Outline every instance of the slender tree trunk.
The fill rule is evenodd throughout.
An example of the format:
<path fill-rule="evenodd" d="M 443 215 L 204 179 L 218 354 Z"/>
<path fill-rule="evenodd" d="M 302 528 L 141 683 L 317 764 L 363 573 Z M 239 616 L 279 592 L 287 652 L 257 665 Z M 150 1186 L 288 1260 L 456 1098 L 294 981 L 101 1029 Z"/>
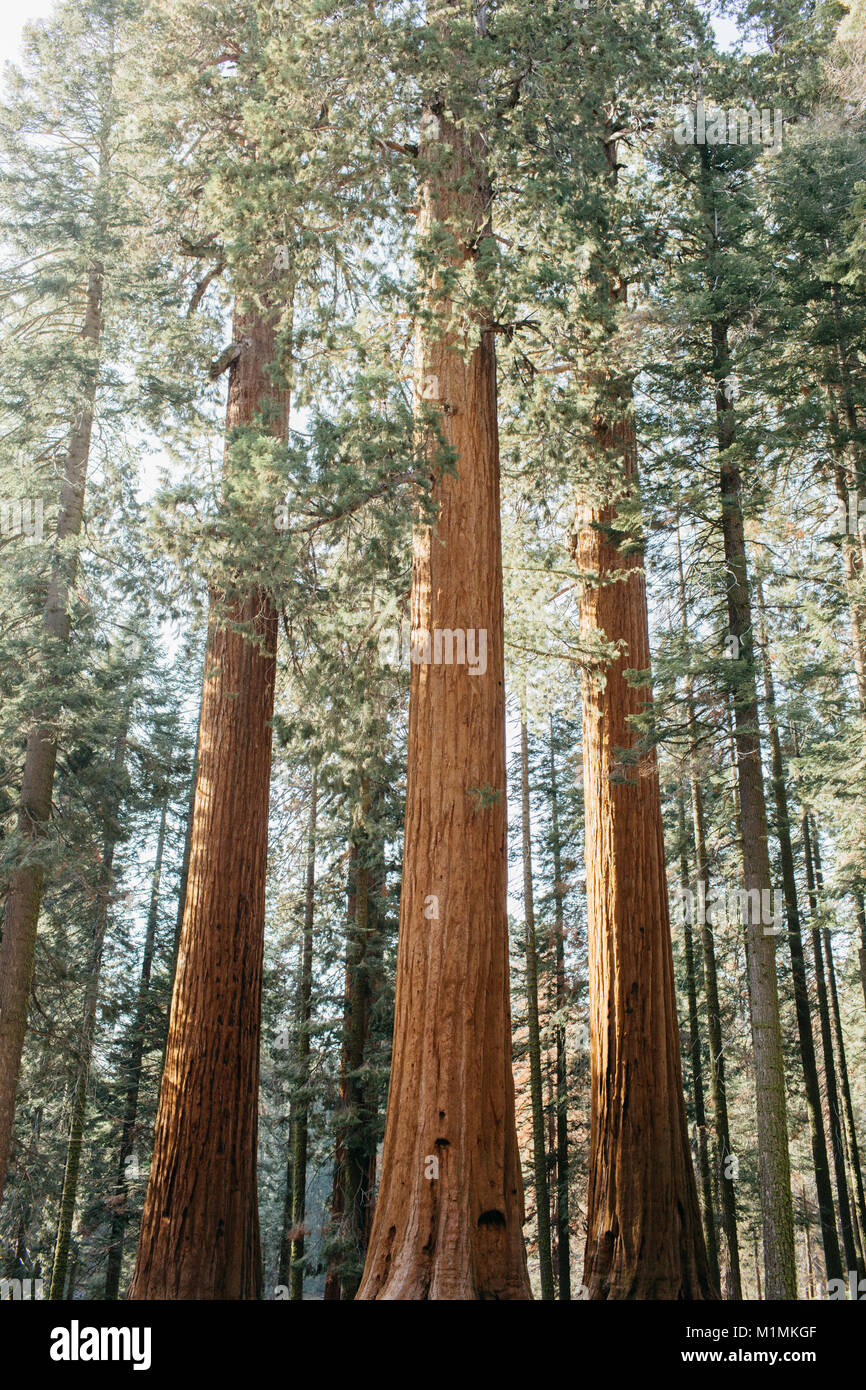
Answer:
<path fill-rule="evenodd" d="M 435 279 L 428 288 L 434 328 L 418 331 L 416 357 L 420 416 L 427 403 L 456 462 L 456 473 L 434 469 L 433 499 L 439 509 L 436 526 L 418 524 L 414 540 L 412 596 L 413 663 L 411 672 L 407 792 L 393 1056 L 379 1197 L 359 1300 L 522 1300 L 531 1298 L 522 1229 L 524 1208 L 515 1123 L 508 962 L 504 651 L 496 376 L 493 326 L 487 319 L 455 324 L 442 284 Z M 453 265 L 470 271 L 488 227 L 490 192 L 482 143 L 442 110 L 423 112 L 420 159 L 426 171 L 419 225 L 422 242 L 432 231 L 453 236 Z M 438 654 L 454 656 L 456 633 L 486 643 L 486 668 L 436 660 Z"/>
<path fill-rule="evenodd" d="M 709 1084 L 715 1124 L 716 1170 L 720 1186 L 722 1223 L 727 1247 L 728 1293 L 732 1300 L 741 1301 L 742 1292 L 735 1192 L 733 1176 L 733 1152 L 730 1138 L 725 1065 L 714 936 L 712 926 L 704 911 L 701 926 L 701 938 L 707 1006 L 707 1024 L 710 1058 Z M 703 884 L 706 895 L 709 891 L 709 860 L 707 850 L 703 795 L 698 765 L 698 728 L 692 680 L 690 676 L 686 681 L 689 774 L 696 875 L 697 885 Z M 678 520 L 676 534 L 681 623 L 684 640 L 688 637 L 688 613 L 680 534 Z"/>
<path fill-rule="evenodd" d="M 341 1223 L 341 1240 L 344 1252 L 340 1281 L 341 1301 L 353 1300 L 358 1291 L 370 1232 L 371 1204 L 375 1182 L 376 1152 L 374 1129 L 376 1117 L 363 1071 L 369 1044 L 374 965 L 378 944 L 378 894 L 382 884 L 373 881 L 369 830 L 366 826 L 362 833 L 356 885 L 356 912 L 348 944 L 347 973 L 347 1012 L 342 1096 L 344 1128 L 341 1137 L 343 1172 L 343 1207 Z"/>
<path fill-rule="evenodd" d="M 845 1164 L 841 1108 L 839 1103 L 837 1077 L 833 1048 L 829 1005 L 821 934 L 811 834 L 808 813 L 804 811 L 801 822 L 812 927 L 811 931 L 824 1062 L 825 1081 L 841 1234 L 848 1269 L 854 1269 L 858 1266 Z"/>
<path fill-rule="evenodd" d="M 198 768 L 188 883 L 151 1169 L 130 1296 L 136 1299 L 257 1299 L 261 1291 L 261 1260 L 256 1185 L 256 1160 L 262 965 L 277 614 L 267 592 L 212 594 L 198 752 Z M 236 309 L 233 338 L 242 345 L 229 379 L 226 469 L 231 472 L 233 433 L 255 425 L 280 439 L 287 435 L 289 388 L 276 385 L 269 369 L 276 358 L 276 315 Z"/>
<path fill-rule="evenodd" d="M 344 1010 L 339 1109 L 335 1150 L 335 1175 L 331 1217 L 335 1243 L 326 1281 L 325 1299 L 351 1301 L 357 1294 L 369 1240 L 377 1154 L 376 1134 L 377 1106 L 363 1071 L 369 1055 L 371 1014 L 377 989 L 381 987 L 377 969 L 380 958 L 380 895 L 384 876 L 381 867 L 383 846 L 380 832 L 369 817 L 371 802 L 366 778 L 362 786 L 360 821 L 352 835 L 351 880 L 346 947 Z"/>
<path fill-rule="evenodd" d="M 550 1205 L 542 1075 L 538 991 L 538 967 L 533 892 L 528 746 L 527 727 L 524 709 L 521 719 L 521 781 L 523 892 L 524 900 L 528 1047 L 532 1117 L 537 1232 L 542 1301 L 553 1301 L 554 1293 L 550 1224 Z"/>
<path fill-rule="evenodd" d="M 849 477 L 844 457 L 837 457 L 834 461 L 833 477 L 838 502 L 846 520 L 845 529 L 841 544 L 846 591 L 851 619 L 852 640 L 861 722 L 866 733 L 866 604 L 862 595 L 862 575 L 859 549 L 856 538 L 850 533 L 851 499 L 857 497 L 856 488 L 849 488 Z"/>
<path fill-rule="evenodd" d="M 564 944 L 565 940 L 561 844 L 559 822 L 558 792 L 553 715 L 550 715 L 550 777 L 552 853 L 553 857 L 555 918 L 554 923 L 555 988 L 555 1006 L 558 1019 L 555 1036 L 556 1058 L 556 1162 L 557 1194 L 556 1211 L 558 1296 L 560 1301 L 571 1301 L 571 1276 L 568 1117 L 568 1085 L 565 1014 L 568 1001 L 566 985 Z"/>
<path fill-rule="evenodd" d="M 126 1068 L 126 1086 L 122 1126 L 112 1207 L 110 1240 L 107 1255 L 105 1298 L 115 1301 L 118 1297 L 122 1265 L 124 1236 L 128 1215 L 128 1165 L 133 1152 L 138 1113 L 138 1101 L 144 1053 L 150 993 L 150 981 L 158 918 L 160 888 L 169 802 L 165 800 L 162 808 L 152 880 L 150 900 L 137 997 L 131 1032 L 131 1043 Z"/>
<path fill-rule="evenodd" d="M 808 1298 L 813 1301 L 816 1293 L 815 1284 L 815 1275 L 810 1230 L 811 1220 L 805 1184 L 801 1187 L 804 1213 L 804 1229 L 806 1253 L 807 1275 Z"/>
<path fill-rule="evenodd" d="M 312 769 L 308 836 L 303 939 L 297 1017 L 296 1099 L 293 1108 L 292 1135 L 292 1237 L 289 1285 L 291 1301 L 301 1301 L 303 1297 L 305 1233 L 304 1226 L 306 1215 L 306 1179 L 308 1154 L 311 1008 L 313 975 L 313 938 L 315 895 L 315 869 L 318 771 L 315 763 Z"/>
<path fill-rule="evenodd" d="M 864 997 L 864 1005 L 866 1005 L 866 903 L 864 903 L 864 894 L 857 890 L 854 895 L 860 943 L 858 953 L 861 983 Z"/>
<path fill-rule="evenodd" d="M 359 843 L 357 834 L 353 833 L 349 838 L 345 961 L 339 1105 L 335 1127 L 335 1143 L 330 1226 L 330 1250 L 323 1297 L 323 1301 L 340 1301 L 344 1284 L 347 1249 L 345 1217 L 345 1141 L 350 1109 L 349 1080 L 349 1041 L 351 1034 L 351 1015 L 353 991 L 361 986 L 361 980 L 355 979 L 357 927 L 357 902 Z"/>
<path fill-rule="evenodd" d="M 697 993 L 696 967 L 691 914 L 686 910 L 683 919 L 689 1028 L 689 1058 L 692 1077 L 695 1117 L 698 1138 L 699 1168 L 703 1200 L 705 1236 L 710 1274 L 715 1284 L 720 1284 L 720 1272 L 712 1191 L 711 1172 L 707 1133 Z M 688 902 L 689 884 L 688 856 L 686 842 L 686 823 L 684 797 L 680 792 L 678 799 L 681 886 L 684 894 L 684 902 Z"/>
<path fill-rule="evenodd" d="M 583 688 L 587 903 L 589 935 L 591 1094 L 591 1142 L 584 1282 L 592 1299 L 708 1299 L 720 1296 L 710 1276 L 689 1143 L 683 1093 L 656 750 L 638 745 L 631 717 L 646 713 L 651 700 L 650 688 L 631 683 L 626 670 L 649 671 L 650 659 L 645 583 L 640 554 L 633 547 L 623 550 L 616 528 L 616 500 L 578 510 L 577 567 L 588 577 L 581 594 L 581 633 L 588 642 L 601 633 L 621 650 L 604 670 L 585 673 Z M 599 457 L 621 459 L 622 494 L 636 485 L 636 449 L 630 385 L 612 379 L 599 384 L 594 428 Z"/>
<path fill-rule="evenodd" d="M 860 1225 L 866 1225 L 866 1205 L 851 1095 L 831 936 L 828 927 L 823 927 L 823 939 L 832 1021 L 839 1067 L 839 1081 L 842 1098 L 856 1205 L 855 1219 L 859 1216 Z M 811 815 L 812 847 L 817 894 L 822 892 L 823 882 L 818 829 Z M 861 1248 L 860 1257 L 860 1276 L 866 1276 L 866 1272 L 863 1268 L 863 1254 Z"/>
<path fill-rule="evenodd" d="M 84 321 L 81 332 L 86 358 L 79 409 L 64 458 L 57 530 L 57 542 L 42 620 L 45 706 L 37 711 L 27 739 L 16 829 L 26 849 L 9 878 L 0 955 L 0 1194 L 2 1198 L 13 1133 L 16 1095 L 29 1006 L 37 928 L 46 869 L 38 848 L 50 820 L 57 753 L 53 710 L 62 693 L 49 667 L 68 646 L 71 624 L 67 598 L 77 570 L 77 541 L 81 531 L 98 377 L 98 357 L 101 334 L 104 273 L 102 263 L 96 260 L 88 272 Z M 107 155 L 102 154 L 99 183 L 106 177 Z"/>
<path fill-rule="evenodd" d="M 67 1301 L 73 1301 L 79 1264 L 80 1252 L 80 1247 L 73 1243 L 71 1250 L 71 1260 L 70 1264 L 65 1297 Z"/>
<path fill-rule="evenodd" d="M 286 1163 L 286 1174 L 277 1280 L 279 1287 L 289 1290 L 292 1242 L 292 1215 L 294 1178 L 293 1171 L 293 1147 L 291 1141 L 291 1119 L 290 1121 Z"/>
<path fill-rule="evenodd" d="M 759 582 L 756 589 L 757 606 L 760 620 L 760 639 L 764 649 L 763 667 L 766 714 L 770 743 L 773 786 L 776 810 L 776 823 L 785 900 L 795 1008 L 809 1122 L 812 1154 L 826 1272 L 828 1278 L 842 1278 L 843 1270 L 836 1225 L 808 991 L 790 826 L 786 777 L 777 720 L 774 685 L 767 646 L 766 621 L 761 587 Z"/>
<path fill-rule="evenodd" d="M 103 856 L 97 898 L 97 911 L 94 927 L 90 962 L 85 990 L 64 1175 L 49 1292 L 49 1300 L 62 1300 L 65 1293 L 70 1242 L 76 1202 L 87 1104 L 87 1090 L 92 1057 L 103 952 L 113 878 L 113 862 L 119 830 L 117 819 L 120 801 L 119 789 L 116 783 L 110 793 L 104 820 Z M 114 776 L 119 777 L 125 758 L 127 733 L 125 727 L 116 740 L 113 761 Z"/>
<path fill-rule="evenodd" d="M 734 702 L 734 717 L 744 882 L 750 905 L 771 887 L 766 808 L 761 760 L 752 610 L 745 545 L 739 464 L 735 447 L 735 413 L 724 391 L 731 372 L 727 323 L 718 320 L 712 324 L 713 365 L 716 382 L 716 424 L 720 463 L 722 522 L 726 568 L 729 632 L 738 642 L 737 681 Z M 784 1066 L 777 982 L 775 937 L 765 932 L 760 913 L 749 910 L 745 930 L 757 1106 L 759 1173 L 767 1298 L 796 1299 L 797 1289 Z"/>

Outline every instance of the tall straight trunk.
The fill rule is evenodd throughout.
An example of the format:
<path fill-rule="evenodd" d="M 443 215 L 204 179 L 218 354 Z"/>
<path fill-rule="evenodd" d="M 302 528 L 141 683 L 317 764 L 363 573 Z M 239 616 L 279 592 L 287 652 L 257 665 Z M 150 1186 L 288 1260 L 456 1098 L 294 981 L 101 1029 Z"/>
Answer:
<path fill-rule="evenodd" d="M 291 1120 L 290 1118 L 289 1141 L 287 1145 L 286 1170 L 281 1235 L 278 1262 L 277 1284 L 284 1289 L 288 1289 L 291 1269 L 293 1188 L 293 1149 L 291 1141 Z"/>
<path fill-rule="evenodd" d="M 811 1142 L 819 1215 L 827 1278 L 844 1277 L 834 1211 L 831 1181 L 810 1008 L 790 825 L 787 786 L 776 709 L 774 685 L 767 646 L 766 620 L 761 587 L 759 582 L 755 591 L 760 622 L 760 637 L 764 650 L 763 667 L 766 717 L 769 735 L 777 833 L 785 901 L 795 1006 Z"/>
<path fill-rule="evenodd" d="M 603 671 L 585 673 L 583 689 L 587 904 L 589 940 L 591 1097 L 591 1141 L 584 1282 L 592 1299 L 711 1299 L 719 1296 L 709 1271 L 691 1156 L 683 1094 L 656 749 L 638 748 L 632 717 L 645 714 L 652 698 L 649 688 L 631 683 L 626 670 L 649 671 L 650 657 L 645 582 L 640 553 L 620 547 L 616 526 L 616 500 L 579 509 L 575 560 L 586 577 L 580 600 L 581 633 L 589 642 L 600 632 L 620 650 Z M 623 494 L 635 487 L 637 465 L 630 385 L 610 378 L 598 383 L 594 430 L 599 457 L 620 459 Z"/>
<path fill-rule="evenodd" d="M 380 983 L 380 896 L 383 882 L 381 833 L 369 825 L 370 799 L 366 778 L 362 784 L 361 817 L 352 837 L 349 904 L 346 945 L 344 1007 L 340 1083 L 340 1098 L 335 1141 L 335 1168 L 331 1218 L 335 1245 L 329 1262 L 324 1299 L 350 1302 L 358 1292 L 370 1231 L 377 1153 L 376 1135 L 377 1105 L 364 1071 L 369 1052 L 371 1012 Z"/>
<path fill-rule="evenodd" d="M 97 894 L 97 909 L 84 997 L 82 1019 L 77 1053 L 69 1132 L 49 1294 L 49 1300 L 64 1300 L 71 1235 L 76 1202 L 87 1105 L 87 1091 L 92 1057 L 103 953 L 113 876 L 113 863 L 118 834 L 119 793 L 113 787 L 104 819 L 103 857 Z M 118 776 L 125 760 L 127 734 L 125 727 L 116 739 L 112 770 Z"/>
<path fill-rule="evenodd" d="M 188 882 L 151 1168 L 130 1297 L 137 1299 L 257 1299 L 261 1291 L 261 1263 L 256 1181 L 256 1161 L 262 966 L 277 615 L 268 592 L 212 593 L 198 749 L 198 768 Z M 242 346 L 230 372 L 227 414 L 226 470 L 231 471 L 233 433 L 255 425 L 278 438 L 286 438 L 289 406 L 288 387 L 277 384 L 269 369 L 276 359 L 276 312 L 235 309 L 233 340 Z"/>
<path fill-rule="evenodd" d="M 861 722 L 866 733 L 866 603 L 862 594 L 863 585 L 861 556 L 856 538 L 850 533 L 851 507 L 852 498 L 857 500 L 857 488 L 850 485 L 850 478 L 843 455 L 834 460 L 833 476 L 835 489 L 840 508 L 845 517 L 845 533 L 842 538 L 841 547 L 846 591 L 851 619 L 852 641 Z"/>
<path fill-rule="evenodd" d="M 308 1152 L 310 1062 L 310 1034 L 313 970 L 313 937 L 315 898 L 315 871 L 318 771 L 316 764 L 312 767 L 308 833 L 302 954 L 298 993 L 297 1021 L 296 1092 L 291 1130 L 292 1156 L 292 1204 L 291 1211 L 292 1237 L 289 1281 L 290 1299 L 297 1302 L 303 1299 L 304 1272 L 302 1263 L 305 1249 L 306 1183 Z"/>
<path fill-rule="evenodd" d="M 577 503 L 573 554 L 585 578 L 580 595 L 580 632 L 590 643 L 600 635 L 617 645 L 617 655 L 601 669 L 584 671 L 582 707 L 585 807 L 585 847 L 590 1003 L 591 1133 L 584 1281 L 591 1299 L 711 1299 L 720 1297 L 709 1271 L 685 1113 L 656 748 L 643 748 L 631 720 L 651 708 L 652 690 L 627 678 L 626 670 L 650 671 L 650 649 L 645 579 L 639 546 L 622 546 L 617 527 L 617 504 L 636 489 L 637 450 L 631 381 L 603 367 L 587 374 L 595 395 L 591 444 L 606 474 L 614 468 L 619 482 L 602 497 Z M 627 301 L 627 284 L 612 265 L 604 267 L 602 314 Z M 601 137 L 610 184 L 617 180 L 617 140 L 609 110 Z"/>
<path fill-rule="evenodd" d="M 533 893 L 528 743 L 525 709 L 521 717 L 521 781 L 523 894 L 524 900 L 528 1050 L 529 1060 L 538 1247 L 542 1300 L 554 1300 L 554 1291 L 550 1223 L 550 1204 L 542 1074 L 538 992 L 538 966 Z"/>
<path fill-rule="evenodd" d="M 829 928 L 823 927 L 823 939 L 832 1021 L 839 1067 L 839 1080 L 847 1133 L 850 1163 L 856 1204 L 855 1220 L 858 1215 L 860 1226 L 866 1226 L 866 1205 L 849 1079 L 831 936 Z M 810 818 L 812 830 L 812 849 L 817 893 L 822 893 L 823 881 L 818 830 L 813 814 Z M 861 1274 L 866 1275 L 863 1265 L 863 1253 L 861 1248 L 860 1256 Z"/>
<path fill-rule="evenodd" d="M 57 746 L 51 705 L 62 693 L 49 665 L 69 644 L 71 625 L 68 598 L 77 571 L 77 541 L 81 532 L 98 378 L 98 358 L 102 327 L 104 271 L 101 261 L 95 260 L 88 271 L 84 318 L 81 331 L 86 361 L 78 410 L 64 457 L 56 536 L 57 542 L 42 618 L 45 707 L 37 710 L 27 737 L 16 828 L 26 850 L 9 877 L 0 954 L 0 1202 L 2 1198 L 13 1134 L 16 1094 L 28 1015 L 37 928 L 46 869 L 38 847 L 51 817 Z M 106 135 L 100 160 L 99 186 L 107 176 Z"/>
<path fill-rule="evenodd" d="M 119 1292 L 125 1230 L 128 1217 L 128 1165 L 133 1152 L 138 1115 L 138 1105 L 150 995 L 150 981 L 158 918 L 160 888 L 169 802 L 163 803 L 159 827 L 148 914 L 137 996 L 131 1031 L 131 1043 L 125 1068 L 126 1084 L 121 1134 L 112 1204 L 111 1226 L 106 1268 L 105 1298 L 116 1301 Z"/>
<path fill-rule="evenodd" d="M 840 286 L 835 282 L 830 288 L 834 322 L 835 351 L 838 374 L 837 392 L 847 428 L 848 437 L 845 447 L 847 462 L 846 471 L 855 494 L 860 498 L 866 497 L 866 448 L 862 442 L 856 395 L 855 369 L 856 355 L 849 346 L 843 324 Z M 859 544 L 859 570 L 861 577 L 866 569 L 866 513 L 858 515 L 856 537 Z M 830 254 L 829 241 L 825 238 L 825 250 Z"/>
<path fill-rule="evenodd" d="M 504 649 L 496 368 L 493 325 L 483 313 L 462 323 L 435 274 L 429 286 L 430 328 L 419 327 L 415 345 L 420 415 L 426 402 L 456 463 L 456 471 L 434 469 L 433 500 L 439 507 L 436 525 L 417 524 L 414 540 L 411 607 L 413 636 L 404 853 L 398 953 L 393 1056 L 379 1195 L 359 1300 L 523 1300 L 531 1298 L 522 1228 L 524 1209 L 515 1120 L 508 960 Z M 443 109 L 423 111 L 420 156 L 425 171 L 419 235 L 452 236 L 451 268 L 471 271 L 481 241 L 489 235 L 490 192 L 483 142 Z M 449 656 L 468 629 L 477 643 L 486 642 L 486 668 L 436 660 L 435 631 Z"/>
<path fill-rule="evenodd" d="M 371 1204 L 375 1181 L 376 1149 L 373 1132 L 375 1113 L 363 1069 L 368 1050 L 376 952 L 378 947 L 378 896 L 382 882 L 373 882 L 369 835 L 365 834 L 362 840 L 356 884 L 356 910 L 348 941 L 346 1033 L 341 1095 L 343 1126 L 341 1137 L 343 1208 L 341 1226 L 341 1239 L 345 1254 L 340 1281 L 340 1296 L 343 1301 L 352 1300 L 358 1292 L 370 1230 Z"/>
<path fill-rule="evenodd" d="M 733 408 L 724 391 L 731 372 L 727 322 L 719 320 L 711 324 L 713 367 L 716 384 L 716 429 L 720 463 L 720 482 L 729 632 L 738 642 L 737 681 L 734 702 L 736 761 L 744 882 L 750 905 L 771 887 L 766 808 L 761 757 L 751 595 L 745 545 L 739 462 L 735 447 L 736 426 Z M 760 913 L 749 910 L 745 930 L 756 1097 L 759 1176 L 765 1268 L 765 1288 L 768 1299 L 795 1299 L 797 1295 L 795 1251 L 784 1068 L 777 980 L 775 936 L 765 932 Z"/>
<path fill-rule="evenodd" d="M 65 1298 L 70 1302 L 74 1300 L 75 1289 L 80 1256 L 80 1248 L 77 1244 L 73 1244 L 71 1250 L 71 1261 L 69 1267 Z"/>
<path fill-rule="evenodd" d="M 809 816 L 804 811 L 801 823 L 812 927 L 811 931 L 824 1062 L 825 1083 L 841 1236 L 848 1269 L 855 1269 L 857 1265 L 856 1246 L 845 1165 L 842 1119 L 833 1046 L 822 940 L 819 922 L 819 912 Z"/>
<path fill-rule="evenodd" d="M 555 1007 L 558 1019 L 555 1035 L 556 1063 L 556 1212 L 558 1297 L 560 1301 L 571 1301 L 570 1203 L 569 1198 L 568 1085 L 565 1014 L 567 1003 L 564 944 L 565 936 L 563 902 L 562 863 L 553 714 L 550 718 L 550 772 L 551 832 L 554 880 L 554 915 Z"/>
<path fill-rule="evenodd" d="M 864 1005 L 866 1005 L 866 905 L 862 891 L 856 891 L 854 895 L 855 899 L 855 906 L 860 942 L 858 954 L 860 979 L 864 997 Z"/>
<path fill-rule="evenodd" d="M 707 1007 L 707 1024 L 710 1058 L 709 1081 L 715 1128 L 716 1171 L 720 1187 L 722 1226 L 727 1247 L 728 1292 L 732 1300 L 742 1300 L 742 1291 L 736 1206 L 727 1098 L 726 1076 L 714 935 L 708 916 L 704 912 L 701 927 L 701 939 Z M 689 774 L 696 880 L 709 894 L 709 859 L 707 851 L 703 794 L 698 765 L 698 727 L 692 679 L 686 679 L 686 700 Z M 676 537 L 681 624 L 684 640 L 688 635 L 688 611 L 679 522 L 677 522 Z"/>
<path fill-rule="evenodd" d="M 804 1214 L 804 1231 L 806 1255 L 808 1299 L 813 1301 L 816 1293 L 815 1282 L 815 1273 L 810 1230 L 811 1219 L 805 1187 L 804 1183 L 801 1188 Z"/>
<path fill-rule="evenodd" d="M 356 970 L 359 957 L 358 945 L 357 908 L 359 837 L 354 833 L 349 837 L 348 856 L 347 911 L 339 1104 L 335 1128 L 334 1161 L 330 1218 L 330 1244 L 323 1297 L 324 1301 L 341 1301 L 345 1280 L 346 1255 L 351 1253 L 351 1240 L 347 1238 L 351 1218 L 345 1222 L 346 1160 L 346 1131 L 351 1118 L 349 1039 L 353 1036 L 352 1017 L 355 990 L 363 987 L 364 977 Z"/>
<path fill-rule="evenodd" d="M 698 996 L 692 923 L 690 913 L 685 913 L 683 919 L 689 1028 L 689 1054 L 698 1142 L 699 1169 L 703 1201 L 704 1225 L 710 1274 L 715 1284 L 720 1284 L 720 1274 L 705 1107 L 701 1040 L 698 1009 Z M 685 896 L 689 891 L 689 876 L 684 796 L 680 792 L 678 799 L 681 886 Z"/>

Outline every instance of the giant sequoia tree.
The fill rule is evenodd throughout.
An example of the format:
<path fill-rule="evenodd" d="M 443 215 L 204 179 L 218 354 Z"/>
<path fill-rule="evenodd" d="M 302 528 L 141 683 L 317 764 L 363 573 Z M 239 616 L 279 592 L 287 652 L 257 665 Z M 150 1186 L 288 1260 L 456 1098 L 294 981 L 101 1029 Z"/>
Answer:
<path fill-rule="evenodd" d="M 490 189 L 481 139 L 443 101 L 425 107 L 421 121 L 422 208 L 419 229 L 421 244 L 438 250 L 415 350 L 420 427 L 426 430 L 438 515 L 435 525 L 418 525 L 413 546 L 412 609 L 413 666 L 410 705 L 407 799 L 393 1059 L 379 1197 L 359 1300 L 527 1299 L 530 1295 L 522 1233 L 523 1195 L 514 1116 L 508 979 L 504 656 L 495 347 L 490 312 L 454 297 L 455 270 L 469 270 L 474 294 L 484 305 L 482 259 L 489 228 Z"/>
<path fill-rule="evenodd" d="M 600 631 L 620 650 L 601 670 L 587 672 L 584 689 L 584 744 L 587 892 L 590 945 L 592 1096 L 591 1171 L 584 1280 L 593 1298 L 710 1298 L 718 1295 L 710 1280 L 686 1125 L 675 998 L 660 796 L 655 750 L 641 748 L 634 720 L 646 715 L 650 690 L 627 673 L 647 673 L 650 662 L 645 586 L 639 551 L 624 549 L 625 534 L 617 529 L 617 506 L 608 502 L 580 513 L 576 559 L 588 579 L 580 605 L 585 635 Z M 636 462 L 632 419 L 621 393 L 611 390 L 596 419 L 600 446 L 622 450 L 624 487 L 634 486 Z"/>
<path fill-rule="evenodd" d="M 240 584 L 236 592 L 214 594 L 203 691 L 189 872 L 152 1165 L 130 1298 L 256 1298 L 261 1279 L 256 1172 L 257 1102 L 267 834 L 277 623 L 273 602 L 261 588 L 245 592 Z M 288 386 L 278 380 L 276 285 L 263 285 L 264 308 L 248 303 L 235 308 L 234 339 L 239 346 L 230 370 L 227 412 L 226 479 L 231 484 L 233 468 L 259 428 L 275 438 L 285 437 L 288 424 Z M 244 837 L 237 834 L 238 817 L 243 817 Z"/>

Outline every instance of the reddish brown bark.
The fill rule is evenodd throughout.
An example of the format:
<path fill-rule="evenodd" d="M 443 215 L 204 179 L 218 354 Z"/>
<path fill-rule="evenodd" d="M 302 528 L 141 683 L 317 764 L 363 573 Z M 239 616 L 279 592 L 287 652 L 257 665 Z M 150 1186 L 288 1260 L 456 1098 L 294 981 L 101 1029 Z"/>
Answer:
<path fill-rule="evenodd" d="M 457 473 L 438 477 L 433 495 L 440 508 L 436 527 L 419 524 L 415 534 L 411 607 L 413 634 L 472 629 L 486 633 L 486 671 L 472 675 L 468 664 L 417 661 L 411 675 L 408 775 L 393 1058 L 379 1197 L 359 1299 L 416 1300 L 530 1299 L 522 1229 L 523 1197 L 514 1117 L 506 901 L 505 711 L 496 367 L 493 333 L 488 322 L 459 322 L 444 332 L 419 333 L 417 364 L 420 393 L 435 407 L 442 436 L 455 455 Z M 427 110 L 422 121 L 422 154 L 430 166 L 420 221 L 422 238 L 435 225 L 455 236 L 454 263 L 470 263 L 487 228 L 489 197 L 481 148 L 445 115 Z M 431 303 L 440 324 L 460 312 L 432 286 Z"/>
<path fill-rule="evenodd" d="M 591 1033 L 591 1142 L 584 1282 L 592 1299 L 711 1299 L 719 1296 L 710 1279 L 688 1137 L 683 1094 L 657 761 L 652 747 L 624 761 L 621 750 L 634 750 L 638 736 L 629 718 L 646 712 L 652 693 L 627 681 L 625 670 L 647 671 L 650 663 L 645 584 L 639 553 L 619 546 L 614 505 L 580 509 L 576 556 L 581 571 L 598 579 L 583 586 L 580 629 L 587 640 L 600 633 L 621 645 L 620 654 L 602 669 L 587 673 L 584 683 L 583 722 Z M 625 489 L 636 474 L 635 439 L 626 386 L 600 387 L 595 432 L 600 455 L 621 457 Z"/>
<path fill-rule="evenodd" d="M 277 616 L 268 594 L 258 591 L 228 597 L 213 593 L 201 715 L 189 874 L 151 1170 L 130 1297 L 136 1299 L 254 1299 L 260 1295 L 261 1273 L 256 1181 L 256 1154 L 263 933 Z M 271 434 L 285 435 L 289 393 L 275 384 L 268 369 L 276 358 L 274 322 L 260 316 L 236 311 L 234 337 L 242 348 L 230 372 L 227 431 L 254 423 L 265 410 Z M 226 469 L 232 468 L 229 438 Z"/>

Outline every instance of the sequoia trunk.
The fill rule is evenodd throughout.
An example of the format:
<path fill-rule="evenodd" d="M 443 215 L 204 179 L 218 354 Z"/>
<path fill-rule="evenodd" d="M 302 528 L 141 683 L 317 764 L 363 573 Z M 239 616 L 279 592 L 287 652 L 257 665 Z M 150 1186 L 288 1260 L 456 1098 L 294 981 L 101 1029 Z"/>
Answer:
<path fill-rule="evenodd" d="M 130 1297 L 137 1299 L 254 1299 L 260 1296 L 261 1274 L 256 1179 L 256 1157 L 263 938 L 277 615 L 268 593 L 212 594 L 200 726 L 190 864 L 151 1170 Z M 268 369 L 277 356 L 274 319 L 236 310 L 233 337 L 242 347 L 231 369 L 227 415 L 227 470 L 231 470 L 232 431 L 258 423 L 277 438 L 286 435 L 289 393 L 276 386 Z"/>
<path fill-rule="evenodd" d="M 436 525 L 418 524 L 414 539 L 411 608 L 413 635 L 404 852 L 392 1065 L 379 1197 L 359 1299 L 414 1300 L 530 1299 L 522 1226 L 524 1210 L 514 1114 L 506 899 L 507 885 L 504 653 L 496 372 L 493 330 L 487 320 L 461 320 L 436 280 L 428 286 L 433 326 L 417 333 L 418 414 L 428 405 L 457 470 L 434 468 L 433 500 L 439 507 Z M 428 167 L 420 219 L 420 237 L 453 238 L 448 259 L 470 268 L 488 228 L 490 194 L 482 144 L 442 112 L 424 110 L 421 155 Z"/>
<path fill-rule="evenodd" d="M 707 1299 L 719 1297 L 709 1273 L 685 1115 L 671 943 L 658 770 L 654 748 L 637 749 L 632 717 L 646 712 L 651 691 L 628 680 L 626 670 L 649 671 L 650 659 L 645 583 L 639 552 L 621 548 L 617 530 L 615 501 L 580 508 L 575 558 L 585 579 L 581 597 L 581 632 L 588 639 L 601 632 L 621 650 L 602 670 L 586 672 L 583 691 L 587 906 L 589 930 L 591 1094 L 591 1142 L 584 1282 L 592 1299 Z M 623 492 L 635 484 L 636 446 L 628 383 L 599 382 L 594 430 L 599 455 L 620 457 Z"/>

